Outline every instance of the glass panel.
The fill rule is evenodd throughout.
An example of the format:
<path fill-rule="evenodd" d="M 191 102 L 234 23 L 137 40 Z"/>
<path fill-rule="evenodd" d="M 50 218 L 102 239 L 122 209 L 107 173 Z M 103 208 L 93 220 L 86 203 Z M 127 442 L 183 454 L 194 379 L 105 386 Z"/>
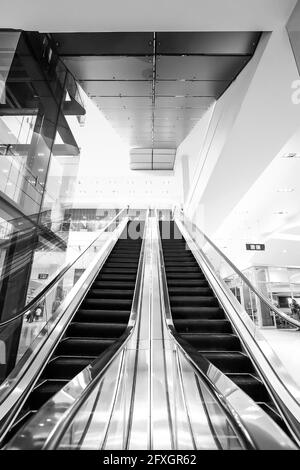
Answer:
<path fill-rule="evenodd" d="M 65 258 L 66 263 L 71 263 L 64 275 L 55 282 L 53 286 L 46 291 L 44 296 L 33 302 L 21 316 L 6 325 L 0 325 L 0 380 L 2 381 L 9 373 L 30 347 L 40 333 L 40 339 L 49 333 L 53 321 L 59 313 L 59 308 L 69 293 L 85 271 L 91 264 L 107 240 L 126 215 L 126 211 L 122 211 L 119 215 L 114 218 L 98 235 L 94 241 L 85 251 L 80 247 L 70 245 L 68 250 L 63 253 Z M 26 303 L 30 302 L 57 274 L 63 267 L 62 258 L 58 252 L 50 252 L 45 251 L 42 255 L 38 254 L 32 261 L 32 276 L 27 294 L 23 293 L 26 297 Z M 50 258 L 54 262 L 52 267 L 53 271 L 49 274 L 40 272 L 43 266 L 48 266 Z M 5 279 L 6 268 L 2 263 L 2 274 Z M 34 274 L 38 280 L 34 280 Z M 15 295 L 18 295 L 18 291 L 15 291 Z M 7 303 L 11 300 L 7 298 Z M 20 312 L 14 312 L 15 315 Z"/>
<path fill-rule="evenodd" d="M 236 310 L 247 329 L 254 339 L 269 363 L 283 384 L 288 387 L 293 397 L 300 382 L 300 377 L 297 366 L 291 364 L 295 362 L 291 356 L 291 350 L 298 357 L 299 340 L 293 336 L 286 337 L 280 335 L 283 329 L 287 329 L 298 336 L 298 331 L 300 306 L 300 292 L 299 285 L 290 283 L 291 276 L 298 277 L 298 269 L 267 267 L 252 268 L 241 274 L 230 261 L 223 254 L 194 224 L 181 214 L 180 217 L 193 240 L 209 261 L 218 277 L 227 285 L 229 293 L 234 295 L 244 310 Z M 290 359 L 283 349 L 285 342 L 289 342 Z M 276 341 L 276 351 L 282 350 L 278 357 L 273 350 Z M 289 322 L 293 320 L 298 321 L 294 326 Z M 286 378 L 286 370 L 290 375 L 289 379 Z M 299 295 L 299 305 L 297 299 L 296 294 Z M 280 331 L 276 332 L 276 325 Z M 258 296 L 258 291 L 263 297 Z M 246 282 L 246 278 L 251 282 Z"/>

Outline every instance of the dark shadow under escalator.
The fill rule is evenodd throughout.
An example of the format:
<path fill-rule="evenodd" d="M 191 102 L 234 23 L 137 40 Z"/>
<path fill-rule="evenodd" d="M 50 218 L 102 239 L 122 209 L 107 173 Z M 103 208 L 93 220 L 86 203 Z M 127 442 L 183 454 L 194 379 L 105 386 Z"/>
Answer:
<path fill-rule="evenodd" d="M 130 316 L 141 249 L 144 222 L 133 221 L 128 223 L 87 293 L 85 297 L 47 363 L 39 379 L 22 408 L 14 425 L 6 438 L 6 441 L 47 401 L 74 377 L 88 365 L 100 357 L 103 352 L 117 341 L 125 332 Z M 141 233 L 140 237 L 134 240 L 129 237 L 131 233 Z"/>
<path fill-rule="evenodd" d="M 252 361 L 244 348 L 229 319 L 219 303 L 205 276 L 187 245 L 178 228 L 174 222 L 159 222 L 171 310 L 174 325 L 182 345 L 196 363 L 200 361 L 200 354 L 224 373 L 260 406 L 286 431 L 286 427 L 273 402 Z"/>

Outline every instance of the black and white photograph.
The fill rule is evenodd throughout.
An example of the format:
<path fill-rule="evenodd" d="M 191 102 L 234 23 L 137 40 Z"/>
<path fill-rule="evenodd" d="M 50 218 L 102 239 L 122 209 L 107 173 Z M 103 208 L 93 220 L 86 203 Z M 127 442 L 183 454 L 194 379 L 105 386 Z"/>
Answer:
<path fill-rule="evenodd" d="M 44 464 L 66 454 L 66 466 L 82 461 L 82 465 L 133 468 L 143 465 L 204 465 L 205 455 L 211 467 L 214 457 L 232 455 L 224 451 L 277 451 L 300 450 L 300 0 L 9 0 L 0 0 L 0 448 L 10 464 L 10 456 L 35 457 L 27 451 L 54 451 L 36 460 Z"/>

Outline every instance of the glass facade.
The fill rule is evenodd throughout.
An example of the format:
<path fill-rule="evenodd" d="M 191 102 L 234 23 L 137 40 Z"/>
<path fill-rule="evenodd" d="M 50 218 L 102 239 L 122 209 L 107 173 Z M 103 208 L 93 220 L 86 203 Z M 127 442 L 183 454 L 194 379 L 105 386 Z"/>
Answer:
<path fill-rule="evenodd" d="M 55 53 L 49 36 L 45 34 L 11 31 L 0 31 L 1 52 L 0 59 L 0 267 L 0 324 L 15 316 L 57 272 L 57 268 L 70 258 L 67 248 L 68 244 L 68 233 L 62 234 L 61 228 L 64 212 L 64 194 L 68 193 L 68 199 L 72 200 L 72 179 L 65 172 L 65 161 L 71 157 L 73 165 L 73 181 L 80 158 L 80 150 L 73 132 L 74 120 L 78 122 L 83 119 L 85 111 L 76 82 Z M 12 367 L 17 353 L 16 347 L 21 330 L 21 323 L 6 347 L 6 356 L 11 358 L 12 364 L 5 363 L 6 372 Z M 36 275 L 40 277 L 39 282 L 33 282 Z"/>

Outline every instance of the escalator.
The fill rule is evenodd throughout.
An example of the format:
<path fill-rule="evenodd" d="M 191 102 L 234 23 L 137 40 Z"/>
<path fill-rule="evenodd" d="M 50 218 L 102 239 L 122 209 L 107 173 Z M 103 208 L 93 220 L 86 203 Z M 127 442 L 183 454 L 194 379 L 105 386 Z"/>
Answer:
<path fill-rule="evenodd" d="M 7 438 L 9 438 L 47 401 L 63 387 L 69 381 L 89 364 L 97 358 L 118 339 L 122 336 L 127 326 L 131 310 L 142 243 L 141 237 L 135 240 L 130 239 L 129 233 L 143 233 L 144 222 L 129 221 L 88 291 L 82 302 L 65 331 L 46 364 L 43 371 L 21 410 L 16 421 Z"/>
<path fill-rule="evenodd" d="M 160 221 L 159 224 L 169 296 L 171 310 L 174 326 L 181 344 L 196 363 L 200 361 L 200 355 L 218 368 L 246 393 L 260 406 L 286 431 L 286 427 L 274 404 L 251 359 L 245 350 L 226 313 L 221 307 L 218 300 L 177 226 L 174 222 L 164 222 Z"/>

